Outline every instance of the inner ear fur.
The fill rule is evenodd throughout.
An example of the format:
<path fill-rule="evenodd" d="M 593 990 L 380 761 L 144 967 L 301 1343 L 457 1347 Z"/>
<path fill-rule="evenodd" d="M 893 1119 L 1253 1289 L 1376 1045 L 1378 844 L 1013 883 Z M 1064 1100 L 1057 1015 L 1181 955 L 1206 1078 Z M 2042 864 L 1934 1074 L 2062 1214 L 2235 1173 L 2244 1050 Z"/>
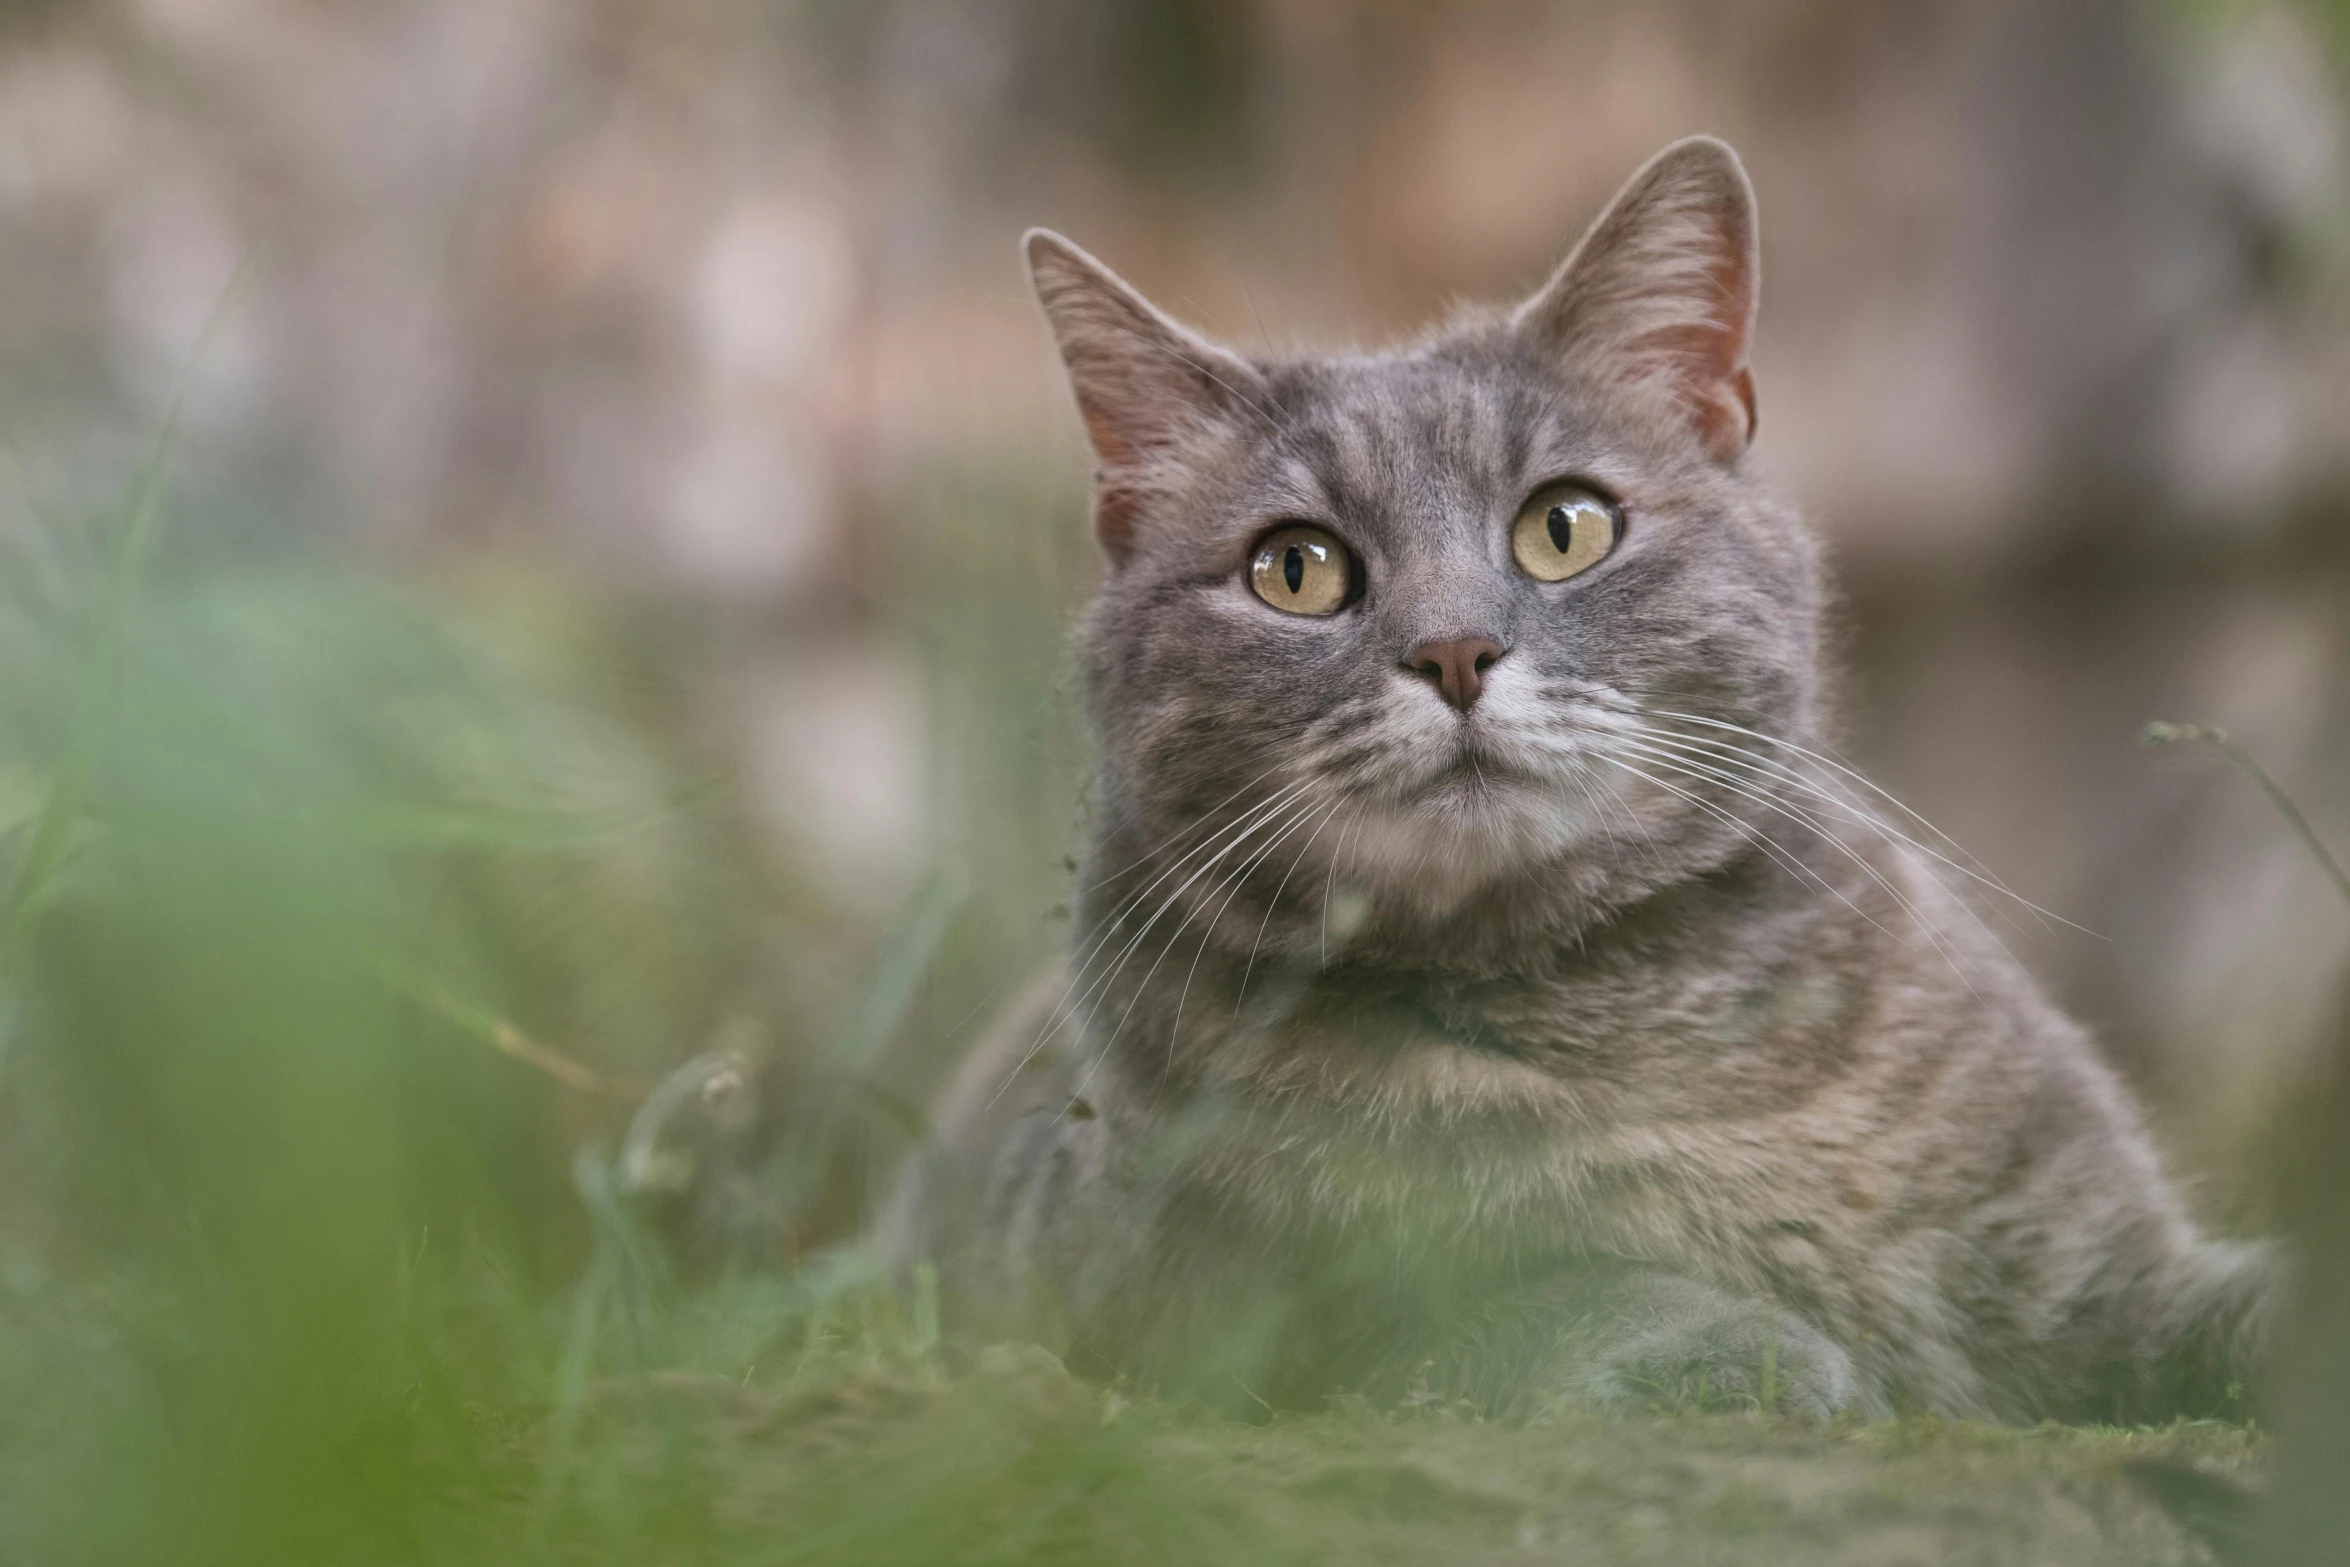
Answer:
<path fill-rule="evenodd" d="M 1057 233 L 1033 228 L 1023 241 L 1033 287 L 1056 340 L 1097 461 L 1093 516 L 1098 539 L 1114 564 L 1128 556 L 1153 500 L 1176 483 L 1184 460 L 1201 442 L 1262 407 L 1262 382 L 1254 366 L 1169 318 L 1096 258 Z"/>
<path fill-rule="evenodd" d="M 1756 208 L 1752 187 L 1734 150 L 1715 138 L 1698 135 L 1667 146 L 1631 178 L 1539 292 L 1513 312 L 1512 327 L 1586 375 L 1663 390 L 1685 411 L 1694 432 L 1717 462 L 1730 463 L 1749 445 L 1756 425 L 1754 389 L 1748 361 L 1759 286 Z"/>

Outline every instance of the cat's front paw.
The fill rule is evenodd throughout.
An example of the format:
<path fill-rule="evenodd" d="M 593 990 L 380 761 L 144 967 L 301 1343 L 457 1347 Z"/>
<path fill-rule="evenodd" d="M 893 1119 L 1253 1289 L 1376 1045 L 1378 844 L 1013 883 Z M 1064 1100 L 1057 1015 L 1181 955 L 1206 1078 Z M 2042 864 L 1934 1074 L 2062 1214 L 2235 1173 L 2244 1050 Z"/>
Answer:
<path fill-rule="evenodd" d="M 1824 1418 L 1864 1404 L 1862 1381 L 1848 1352 L 1794 1313 L 1766 1302 L 1693 1301 L 1695 1309 L 1661 1314 L 1635 1326 L 1590 1365 L 1584 1396 L 1601 1407 L 1702 1411 L 1765 1410 Z"/>

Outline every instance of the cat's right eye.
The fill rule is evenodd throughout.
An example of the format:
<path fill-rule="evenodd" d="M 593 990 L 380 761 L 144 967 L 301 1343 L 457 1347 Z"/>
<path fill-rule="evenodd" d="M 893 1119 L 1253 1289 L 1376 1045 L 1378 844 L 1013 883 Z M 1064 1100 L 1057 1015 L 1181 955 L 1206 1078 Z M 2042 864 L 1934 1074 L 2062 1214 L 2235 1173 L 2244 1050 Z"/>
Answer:
<path fill-rule="evenodd" d="M 1353 572 L 1351 556 L 1344 545 L 1323 529 L 1293 524 L 1268 535 L 1256 548 L 1249 566 L 1249 581 L 1257 596 L 1272 607 L 1300 615 L 1327 616 L 1344 607 L 1351 593 Z"/>

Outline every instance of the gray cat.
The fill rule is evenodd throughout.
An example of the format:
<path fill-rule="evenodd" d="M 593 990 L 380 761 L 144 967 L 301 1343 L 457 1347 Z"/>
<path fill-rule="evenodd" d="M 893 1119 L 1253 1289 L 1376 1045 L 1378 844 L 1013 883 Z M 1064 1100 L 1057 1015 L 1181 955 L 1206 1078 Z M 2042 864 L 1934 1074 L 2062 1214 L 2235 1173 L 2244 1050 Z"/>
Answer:
<path fill-rule="evenodd" d="M 1068 965 L 968 1062 L 887 1226 L 894 1251 L 937 1261 L 961 1332 L 1044 1339 L 1094 1368 L 1237 1408 L 1440 1396 L 1499 1414 L 1658 1401 L 2132 1422 L 2236 1408 L 2270 1313 L 2266 1254 L 2201 1236 L 2165 1179 L 2129 1093 L 1978 918 L 1965 856 L 1827 756 L 1819 551 L 1797 515 L 1743 464 L 1756 416 L 1748 357 L 1758 278 L 1754 198 L 1731 149 L 1704 137 L 1672 145 L 1637 174 L 1537 295 L 1507 313 L 1473 312 L 1392 353 L 1259 360 L 1216 347 L 1170 320 L 1075 245 L 1038 230 L 1026 253 L 1099 462 L 1093 510 L 1108 569 L 1080 633 L 1082 684 L 1101 765 Z"/>

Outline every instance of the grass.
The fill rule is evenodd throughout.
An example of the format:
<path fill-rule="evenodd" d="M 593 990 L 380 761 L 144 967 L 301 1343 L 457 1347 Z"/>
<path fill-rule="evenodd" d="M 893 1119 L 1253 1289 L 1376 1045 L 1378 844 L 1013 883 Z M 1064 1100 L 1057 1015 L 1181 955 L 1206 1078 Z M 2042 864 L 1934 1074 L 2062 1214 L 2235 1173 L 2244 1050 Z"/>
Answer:
<path fill-rule="evenodd" d="M 2258 1440 L 2218 1426 L 2157 1432 L 2009 1431 L 1934 1423 L 1820 1428 L 1748 1415 L 1568 1422 L 1529 1429 L 1491 1426 L 1454 1414 L 1345 1412 L 1244 1427 L 1123 1399 L 1070 1382 L 1042 1352 L 1001 1349 L 957 1382 L 907 1382 L 879 1395 L 863 1383 L 793 1405 L 730 1396 L 745 1445 L 711 1456 L 722 1510 L 787 1561 L 904 1561 L 1782 1561 L 1840 1554 L 1853 1561 L 2153 1561 L 2190 1559 L 2177 1536 L 2121 1480 L 2121 1463 L 2152 1454 L 2238 1470 L 2253 1459 Z"/>
<path fill-rule="evenodd" d="M 2147 1451 L 2240 1465 L 2249 1447 L 2241 1432 L 2011 1434 L 1964 1427 L 1811 1428 L 1759 1417 L 1697 1416 L 1650 1421 L 1574 1421 L 1526 1430 L 1489 1426 L 1455 1416 L 1337 1413 L 1252 1427 L 1216 1423 L 1146 1404 L 1132 1406 L 1065 1382 L 1052 1368 L 1009 1353 L 918 1411 L 875 1426 L 795 1476 L 801 1494 L 834 1497 L 814 1560 L 1189 1561 L 1785 1560 L 1790 1550 L 1883 1561 L 1897 1538 L 1932 1538 L 1931 1560 L 2153 1560 L 2180 1557 L 2177 1539 L 2119 1480 L 2119 1462 Z M 810 1517 L 783 1484 L 759 1474 L 750 1513 L 782 1532 Z M 894 1507 L 879 1490 L 906 1486 Z"/>
<path fill-rule="evenodd" d="M 143 1465 L 111 1476 L 141 1507 L 109 1510 L 86 1486 L 10 1488 L 8 1554 L 22 1560 L 875 1563 L 1739 1562 L 2188 1562 L 2201 1558 L 2125 1479 L 2124 1464 L 2155 1458 L 2236 1476 L 2258 1468 L 2265 1439 L 2243 1428 L 2209 1423 L 2154 1430 L 2010 1429 L 1926 1420 L 1821 1425 L 1752 1414 L 1570 1419 L 1529 1428 L 1490 1425 L 1456 1409 L 1343 1410 L 1246 1426 L 1076 1382 L 1040 1349 L 1000 1345 L 954 1375 L 917 1339 L 896 1302 L 839 1255 L 792 1278 L 745 1277 L 644 1307 L 615 1291 L 581 1290 L 568 1335 L 476 1302 L 441 1301 L 432 1323 L 410 1317 L 418 1380 L 387 1400 L 343 1378 L 293 1448 L 294 1389 L 261 1382 L 263 1424 L 205 1433 L 252 1446 L 192 1453 L 157 1423 Z M 126 1367 L 107 1377 L 47 1356 L 47 1375 L 71 1377 L 74 1429 L 90 1430 L 92 1387 L 130 1401 L 116 1420 L 161 1421 Z M 11 1398 L 10 1449 L 21 1482 L 24 1402 Z M 244 1344 L 228 1364 L 249 1371 L 256 1345 Z M 91 1455 L 51 1454 L 68 1471 Z"/>

